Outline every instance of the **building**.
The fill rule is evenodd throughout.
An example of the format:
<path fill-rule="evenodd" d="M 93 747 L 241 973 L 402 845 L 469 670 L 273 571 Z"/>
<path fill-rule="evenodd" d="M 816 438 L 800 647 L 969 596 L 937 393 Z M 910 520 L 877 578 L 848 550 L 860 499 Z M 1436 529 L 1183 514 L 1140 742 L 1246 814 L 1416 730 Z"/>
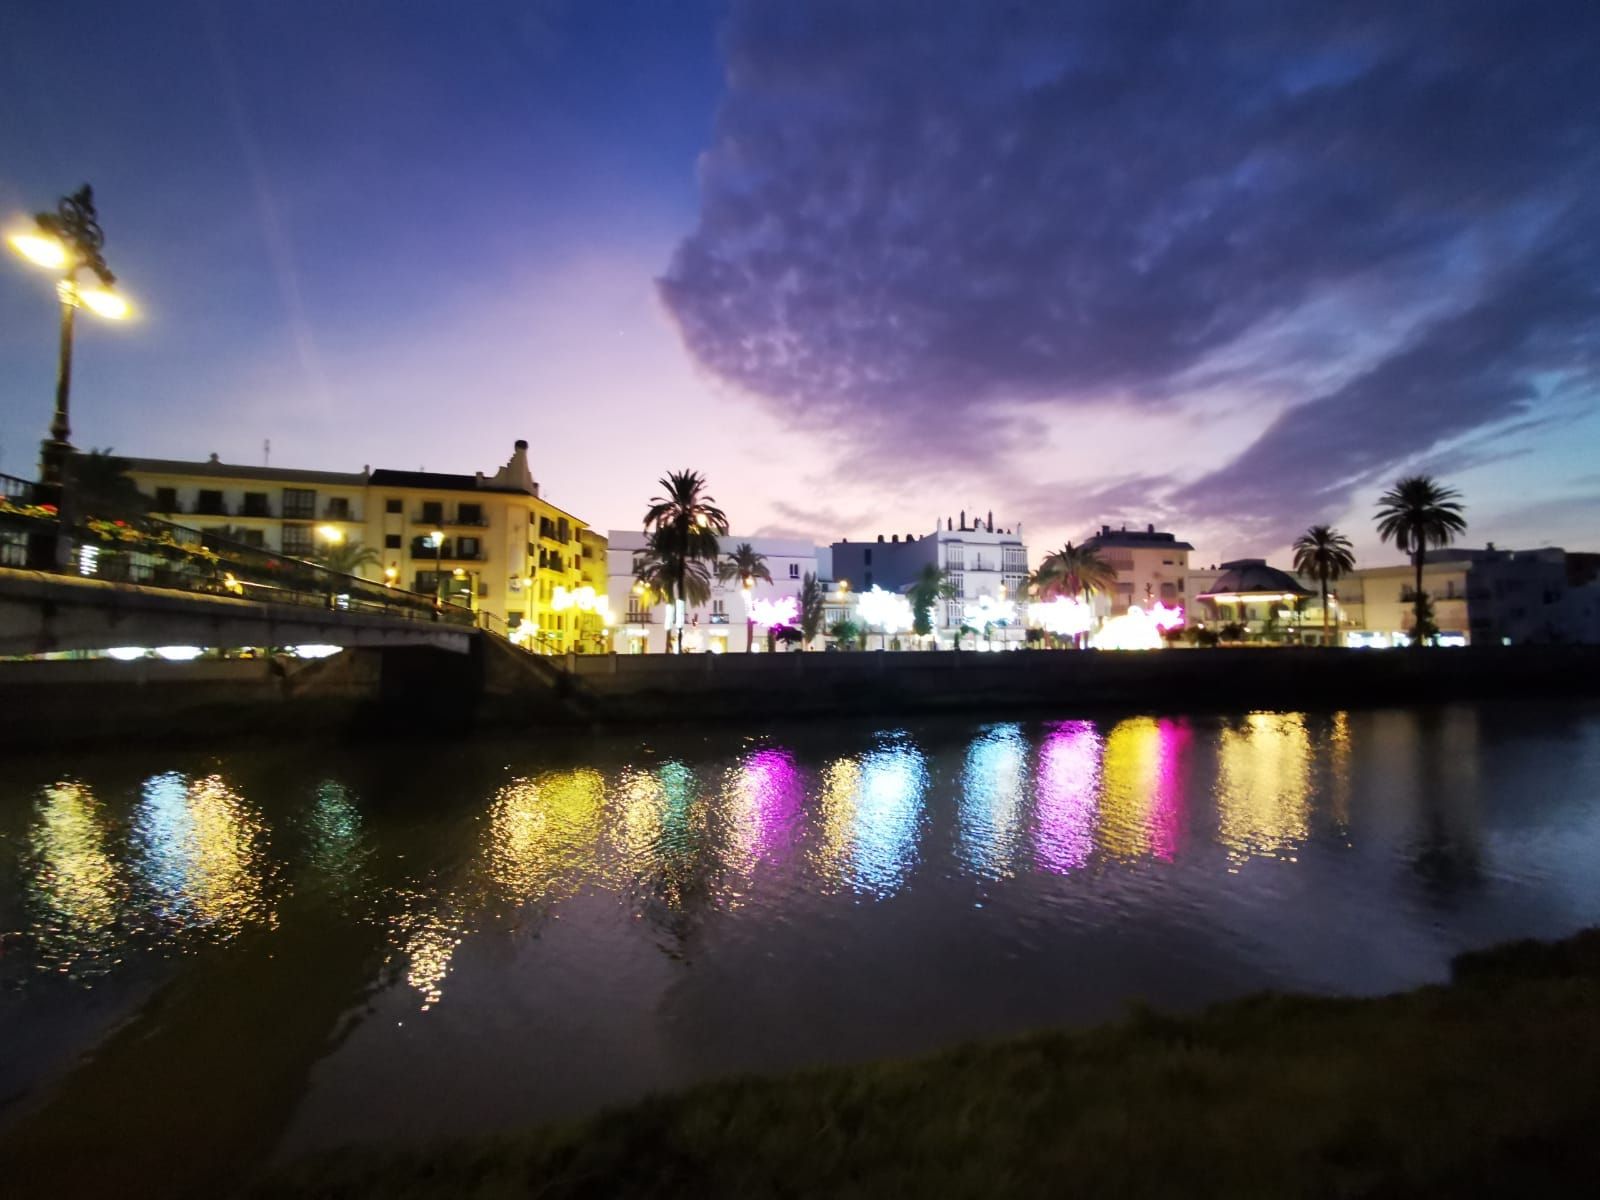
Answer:
<path fill-rule="evenodd" d="M 1311 592 L 1293 575 L 1271 567 L 1262 559 L 1249 558 L 1223 562 L 1220 572 L 1205 590 L 1192 596 L 1194 611 L 1188 615 L 1209 625 L 1240 624 L 1249 638 L 1262 640 L 1300 641 L 1306 625 L 1304 605 Z"/>
<path fill-rule="evenodd" d="M 475 607 L 486 626 L 546 652 L 600 649 L 604 642 L 604 587 L 585 595 L 583 585 L 599 578 L 597 563 L 604 558 L 603 540 L 580 520 L 542 497 L 527 462 L 527 442 L 517 441 L 509 461 L 491 476 L 364 468 L 360 473 L 317 472 L 221 463 L 215 454 L 206 463 L 132 458 L 128 474 L 151 500 L 155 515 L 224 538 L 296 558 L 315 558 L 342 544 L 367 546 L 380 556 L 379 565 L 358 570 L 398 587 Z"/>
<path fill-rule="evenodd" d="M 1084 546 L 1098 551 L 1101 558 L 1117 571 L 1117 579 L 1110 597 L 1096 597 L 1096 609 L 1107 603 L 1110 616 L 1120 615 L 1134 605 L 1147 608 L 1157 601 L 1169 607 L 1190 607 L 1186 585 L 1189 572 L 1188 555 L 1194 548 L 1169 532 L 1157 531 L 1152 523 L 1143 531 L 1111 528 L 1104 524 L 1098 533 L 1085 539 Z"/>
<path fill-rule="evenodd" d="M 1424 561 L 1423 589 L 1432 601 L 1441 645 L 1512 645 L 1534 643 L 1600 642 L 1600 590 L 1586 566 L 1591 555 L 1570 555 L 1559 548 L 1507 551 L 1490 545 L 1483 549 L 1449 548 L 1430 552 Z M 1344 637 L 1347 645 L 1380 647 L 1407 643 L 1414 619 L 1415 566 L 1407 563 L 1360 569 L 1338 583 L 1338 602 L 1350 626 Z"/>
<path fill-rule="evenodd" d="M 731 535 L 718 538 L 724 553 L 747 541 L 764 560 L 773 582 L 757 580 L 747 595 L 739 580 L 720 581 L 713 572 L 711 601 L 687 611 L 683 643 L 684 652 L 739 653 L 766 649 L 765 626 L 755 626 L 753 643 L 749 643 L 751 609 L 764 602 L 770 604 L 792 598 L 798 615 L 799 594 L 805 574 L 818 574 L 818 549 L 809 542 L 795 539 L 751 537 Z M 606 539 L 606 577 L 605 592 L 613 619 L 611 646 L 617 653 L 659 653 L 667 651 L 670 605 L 646 605 L 636 589 L 635 566 L 648 550 L 648 536 L 644 531 L 611 530 Z"/>
<path fill-rule="evenodd" d="M 1022 621 L 1005 607 L 1022 599 L 1029 572 L 1027 551 L 1020 529 L 996 528 L 993 513 L 969 523 L 965 510 L 923 535 L 880 535 L 871 542 L 836 541 L 830 547 L 833 578 L 856 594 L 876 588 L 906 593 L 929 565 L 940 567 L 958 595 L 944 602 L 935 612 L 935 635 L 941 644 L 953 644 L 963 626 L 981 631 L 978 635 L 967 635 L 967 644 L 1002 646 L 1021 645 L 1025 636 Z"/>

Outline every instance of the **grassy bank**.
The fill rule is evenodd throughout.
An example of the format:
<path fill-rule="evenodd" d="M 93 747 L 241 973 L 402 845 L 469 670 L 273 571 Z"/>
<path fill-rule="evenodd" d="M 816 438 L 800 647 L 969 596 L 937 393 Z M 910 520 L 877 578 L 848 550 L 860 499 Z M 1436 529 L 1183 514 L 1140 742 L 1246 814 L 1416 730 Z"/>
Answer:
<path fill-rule="evenodd" d="M 1239 1000 L 1182 1020 L 1140 1011 L 1118 1025 L 1079 1034 L 1049 1034 L 956 1049 L 927 1059 L 718 1083 L 521 1136 L 389 1153 L 350 1151 L 304 1162 L 260 1184 L 263 1197 L 956 1196 L 1500 1196 L 1589 1192 L 1600 1166 L 1600 973 L 1600 930 L 1558 944 L 1520 943 L 1458 960 L 1452 984 L 1383 999 L 1345 1000 L 1268 996 Z"/>

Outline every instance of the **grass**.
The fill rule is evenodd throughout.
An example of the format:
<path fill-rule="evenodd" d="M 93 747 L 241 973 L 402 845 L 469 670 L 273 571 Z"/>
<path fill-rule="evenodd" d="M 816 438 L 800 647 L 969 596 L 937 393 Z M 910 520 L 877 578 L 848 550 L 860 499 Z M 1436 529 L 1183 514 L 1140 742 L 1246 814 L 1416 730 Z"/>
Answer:
<path fill-rule="evenodd" d="M 1280 1197 L 1545 1195 L 1590 1190 L 1600 1168 L 1600 1142 L 1591 1133 L 1600 1111 L 1600 930 L 1555 944 L 1519 943 L 1457 960 L 1451 984 L 1377 999 L 1325 999 L 1268 995 L 1222 1004 L 1193 1017 L 1174 1018 L 1139 1009 L 1114 1026 L 961 1047 L 926 1059 L 719 1082 L 521 1135 L 389 1152 L 353 1149 L 303 1161 L 257 1183 L 258 1197 L 389 1198 L 611 1197 L 1242 1196 Z"/>

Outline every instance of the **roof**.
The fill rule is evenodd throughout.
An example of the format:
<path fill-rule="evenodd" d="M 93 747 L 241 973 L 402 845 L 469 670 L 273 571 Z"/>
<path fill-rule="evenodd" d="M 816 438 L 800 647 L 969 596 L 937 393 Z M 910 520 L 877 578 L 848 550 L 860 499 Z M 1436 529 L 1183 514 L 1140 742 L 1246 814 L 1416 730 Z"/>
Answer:
<path fill-rule="evenodd" d="M 216 460 L 200 462 L 131 457 L 127 459 L 129 473 L 183 475 L 217 478 L 253 479 L 265 482 L 314 483 L 359 487 L 366 485 L 367 477 L 361 473 L 332 472 L 221 463 Z"/>
<path fill-rule="evenodd" d="M 406 471 L 386 469 L 379 469 L 371 472 L 371 484 L 377 487 L 395 487 L 434 490 L 471 491 L 532 495 L 522 488 L 495 486 L 480 476 L 418 471 Z"/>
<path fill-rule="evenodd" d="M 1112 530 L 1107 526 L 1102 526 L 1100 531 L 1084 539 L 1084 545 L 1108 547 L 1162 549 L 1191 551 L 1195 548 L 1189 543 L 1177 540 L 1175 535 L 1169 532 L 1157 531 L 1151 525 L 1145 530 Z"/>
<path fill-rule="evenodd" d="M 1202 598 L 1223 595 L 1311 595 L 1310 590 L 1302 585 L 1293 575 L 1269 566 L 1262 559 L 1243 559 L 1222 563 L 1223 571 L 1205 592 L 1200 594 Z"/>

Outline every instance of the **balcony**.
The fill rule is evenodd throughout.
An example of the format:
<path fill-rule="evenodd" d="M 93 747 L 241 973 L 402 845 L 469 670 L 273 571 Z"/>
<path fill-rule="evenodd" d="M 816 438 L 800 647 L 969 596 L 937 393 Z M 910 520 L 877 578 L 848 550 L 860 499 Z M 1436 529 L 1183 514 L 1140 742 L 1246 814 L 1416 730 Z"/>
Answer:
<path fill-rule="evenodd" d="M 714 613 L 709 616 L 709 624 L 714 625 L 729 625 L 729 616 L 725 613 Z"/>
<path fill-rule="evenodd" d="M 625 624 L 633 625 L 654 624 L 654 619 L 652 613 L 646 612 L 634 611 L 630 610 L 627 614 L 625 620 Z"/>

